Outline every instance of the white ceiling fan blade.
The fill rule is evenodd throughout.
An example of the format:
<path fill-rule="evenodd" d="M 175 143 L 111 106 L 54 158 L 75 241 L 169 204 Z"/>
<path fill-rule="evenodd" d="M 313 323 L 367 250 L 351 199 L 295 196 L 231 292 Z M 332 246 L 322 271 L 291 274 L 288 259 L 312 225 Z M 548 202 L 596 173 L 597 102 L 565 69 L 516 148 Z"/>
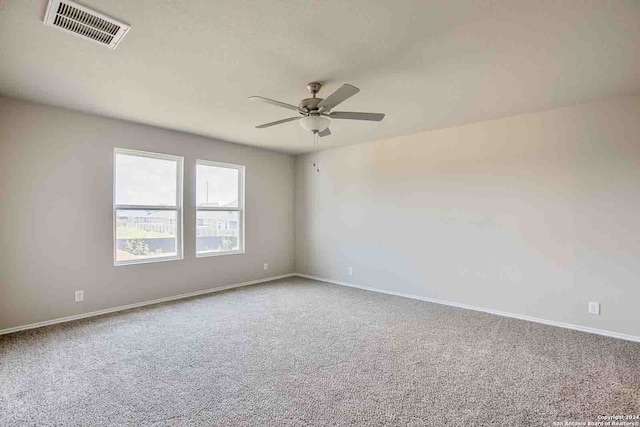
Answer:
<path fill-rule="evenodd" d="M 331 132 L 329 128 L 327 128 L 317 134 L 321 137 L 323 137 L 331 135 Z"/>
<path fill-rule="evenodd" d="M 299 112 L 303 111 L 301 109 L 296 106 L 271 99 L 258 96 L 252 96 L 247 99 L 260 101 L 283 108 Z"/>
<path fill-rule="evenodd" d="M 327 116 L 333 119 L 348 119 L 353 120 L 376 121 L 382 121 L 386 114 L 378 113 L 351 112 L 332 112 Z"/>
<path fill-rule="evenodd" d="M 318 108 L 322 111 L 326 111 L 330 110 L 347 99 L 358 93 L 360 90 L 356 87 L 349 84 L 344 84 L 325 99 L 318 104 Z"/>
<path fill-rule="evenodd" d="M 290 117 L 292 118 L 288 118 L 268 123 L 257 126 L 255 127 L 259 129 L 260 129 L 269 127 L 288 122 L 296 120 L 298 120 L 302 117 Z"/>

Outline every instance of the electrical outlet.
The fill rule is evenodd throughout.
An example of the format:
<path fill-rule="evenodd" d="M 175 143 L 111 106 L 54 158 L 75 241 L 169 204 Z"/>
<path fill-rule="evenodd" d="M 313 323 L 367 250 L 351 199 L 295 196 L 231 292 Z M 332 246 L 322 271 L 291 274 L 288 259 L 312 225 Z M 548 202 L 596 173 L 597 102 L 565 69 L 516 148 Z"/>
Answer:
<path fill-rule="evenodd" d="M 76 290 L 75 293 L 75 302 L 82 302 L 84 299 L 84 295 L 83 290 Z"/>
<path fill-rule="evenodd" d="M 269 267 L 268 263 L 264 263 L 263 266 L 263 270 L 266 271 L 267 271 Z"/>
<path fill-rule="evenodd" d="M 600 315 L 600 303 L 598 302 L 589 302 L 588 307 L 588 312 L 591 314 L 596 315 Z"/>
<path fill-rule="evenodd" d="M 348 267 L 348 275 L 351 276 L 353 275 L 353 267 Z"/>

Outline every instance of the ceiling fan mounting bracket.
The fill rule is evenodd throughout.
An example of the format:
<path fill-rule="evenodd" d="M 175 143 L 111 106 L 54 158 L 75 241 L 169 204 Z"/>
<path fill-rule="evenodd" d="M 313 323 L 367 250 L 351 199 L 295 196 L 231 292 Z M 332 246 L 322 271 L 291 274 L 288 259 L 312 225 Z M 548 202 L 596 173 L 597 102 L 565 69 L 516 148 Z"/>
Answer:
<path fill-rule="evenodd" d="M 307 87 L 309 91 L 315 99 L 316 94 L 319 92 L 322 87 L 322 84 L 317 82 L 312 82 L 308 84 Z"/>

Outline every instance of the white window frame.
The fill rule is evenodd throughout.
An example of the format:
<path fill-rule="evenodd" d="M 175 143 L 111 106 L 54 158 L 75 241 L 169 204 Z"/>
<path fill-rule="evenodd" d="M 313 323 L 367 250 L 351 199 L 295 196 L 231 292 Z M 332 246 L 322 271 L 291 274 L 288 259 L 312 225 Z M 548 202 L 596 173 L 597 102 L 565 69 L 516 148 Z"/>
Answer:
<path fill-rule="evenodd" d="M 245 253 L 245 199 L 245 166 L 235 164 L 199 159 L 198 158 L 195 165 L 218 167 L 238 170 L 238 207 L 201 207 L 197 206 L 197 194 L 196 198 L 196 257 L 199 258 L 214 256 L 219 256 L 241 254 Z M 227 251 L 215 251 L 197 252 L 197 216 L 199 211 L 219 211 L 226 212 L 233 211 L 238 212 L 239 223 L 238 228 L 238 237 L 239 249 Z M 197 185 L 197 175 L 196 177 L 196 187 Z"/>
<path fill-rule="evenodd" d="M 183 247 L 183 168 L 184 159 L 180 156 L 129 149 L 119 148 L 115 148 L 113 160 L 113 247 L 114 265 L 119 266 L 137 264 L 142 264 L 167 261 L 182 260 L 184 252 Z M 177 165 L 176 170 L 176 201 L 175 206 L 133 205 L 128 205 L 116 204 L 116 184 L 117 178 L 116 171 L 118 154 L 164 160 L 175 161 Z M 145 259 L 120 261 L 117 260 L 117 210 L 138 210 L 161 211 L 176 211 L 176 255 L 163 257 L 157 257 Z"/>

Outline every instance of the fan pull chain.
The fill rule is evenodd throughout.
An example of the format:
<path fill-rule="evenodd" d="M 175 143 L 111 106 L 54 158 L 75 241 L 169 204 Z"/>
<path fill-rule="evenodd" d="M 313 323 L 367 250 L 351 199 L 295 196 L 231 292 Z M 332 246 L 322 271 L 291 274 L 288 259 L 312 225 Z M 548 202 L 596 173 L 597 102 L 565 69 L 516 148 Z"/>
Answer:
<path fill-rule="evenodd" d="M 313 133 L 314 137 L 314 158 L 316 159 L 314 163 L 313 164 L 314 168 L 316 168 L 316 172 L 319 173 L 319 163 L 317 158 L 318 154 L 318 136 L 319 138 L 318 132 L 315 132 Z"/>

